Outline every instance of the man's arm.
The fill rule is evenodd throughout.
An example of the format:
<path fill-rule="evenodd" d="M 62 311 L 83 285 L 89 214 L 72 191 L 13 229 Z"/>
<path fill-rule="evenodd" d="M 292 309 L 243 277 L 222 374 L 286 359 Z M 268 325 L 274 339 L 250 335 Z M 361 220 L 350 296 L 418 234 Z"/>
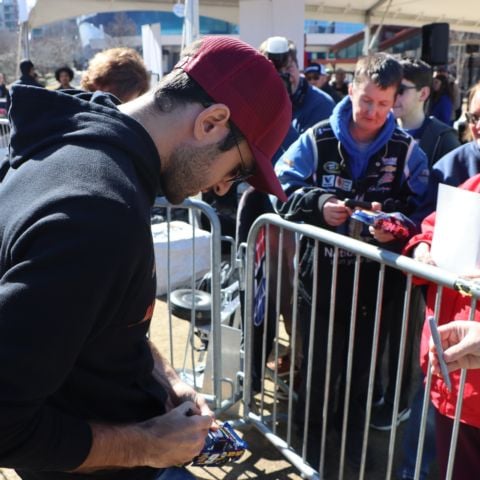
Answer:
<path fill-rule="evenodd" d="M 84 473 L 99 469 L 120 468 L 130 468 L 144 466 L 163 468 L 183 464 L 193 459 L 202 449 L 212 421 L 211 417 L 207 415 L 201 415 L 197 405 L 192 402 L 185 402 L 164 415 L 156 417 L 140 423 L 127 425 L 113 425 L 91 424 L 93 439 L 90 451 L 86 459 L 74 472 L 79 473 Z"/>
<path fill-rule="evenodd" d="M 287 202 L 283 203 L 273 196 L 269 196 L 277 213 L 289 221 L 303 221 L 314 225 L 325 226 L 326 222 L 322 215 L 323 205 L 331 199 L 334 195 L 327 193 L 322 189 L 313 184 L 317 161 L 316 160 L 317 153 L 312 136 L 312 131 L 308 130 L 299 137 L 282 156 L 275 165 L 275 171 L 288 197 Z"/>
<path fill-rule="evenodd" d="M 74 471 L 83 473 L 97 469 L 146 466 L 163 468 L 186 463 L 199 453 L 203 446 L 209 429 L 217 427 L 212 421 L 213 415 L 202 395 L 197 394 L 193 388 L 181 381 L 175 371 L 151 342 L 150 343 L 154 364 L 153 376 L 160 383 L 169 395 L 166 414 L 137 424 L 111 426 L 113 425 L 91 424 L 93 436 L 92 447 L 88 456 L 81 466 Z"/>
<path fill-rule="evenodd" d="M 216 429 L 217 427 L 214 421 L 214 415 L 208 406 L 203 395 L 199 394 L 189 385 L 182 381 L 169 363 L 158 350 L 152 342 L 149 343 L 154 361 L 154 367 L 153 376 L 163 387 L 168 394 L 169 398 L 166 406 L 167 411 L 180 405 L 185 402 L 193 402 L 196 406 L 196 408 L 200 414 L 211 418 L 212 422 L 210 427 Z"/>

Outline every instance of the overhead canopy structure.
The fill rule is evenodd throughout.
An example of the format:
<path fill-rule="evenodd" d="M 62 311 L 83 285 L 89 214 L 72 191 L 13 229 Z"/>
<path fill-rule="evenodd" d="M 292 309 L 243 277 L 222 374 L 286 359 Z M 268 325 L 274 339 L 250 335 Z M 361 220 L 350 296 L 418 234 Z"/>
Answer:
<path fill-rule="evenodd" d="M 305 19 L 360 23 L 368 25 L 383 24 L 418 26 L 429 23 L 440 22 L 448 22 L 452 30 L 480 33 L 480 10 L 477 0 L 444 1 L 440 0 L 305 0 Z M 31 29 L 48 23 L 82 15 L 107 11 L 152 10 L 172 11 L 172 7 L 180 0 L 78 0 L 74 1 L 56 0 L 20 0 L 29 5 L 25 18 Z M 233 23 L 239 23 L 239 0 L 199 0 L 200 8 L 200 15 L 221 19 Z"/>

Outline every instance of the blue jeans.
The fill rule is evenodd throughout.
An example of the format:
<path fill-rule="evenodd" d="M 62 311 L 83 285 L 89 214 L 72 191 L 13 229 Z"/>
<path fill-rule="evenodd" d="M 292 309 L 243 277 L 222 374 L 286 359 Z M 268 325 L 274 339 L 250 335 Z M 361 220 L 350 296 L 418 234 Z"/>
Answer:
<path fill-rule="evenodd" d="M 170 467 L 162 472 L 157 478 L 157 480 L 193 480 L 197 478 L 189 472 L 189 471 L 182 467 Z"/>
<path fill-rule="evenodd" d="M 407 423 L 403 439 L 403 460 L 398 471 L 398 478 L 403 479 L 413 479 L 414 477 L 420 429 L 424 393 L 423 376 L 418 388 L 412 401 L 410 418 Z M 427 478 L 431 464 L 436 456 L 435 429 L 435 409 L 430 402 L 428 412 L 420 473 L 420 480 L 424 480 Z"/>

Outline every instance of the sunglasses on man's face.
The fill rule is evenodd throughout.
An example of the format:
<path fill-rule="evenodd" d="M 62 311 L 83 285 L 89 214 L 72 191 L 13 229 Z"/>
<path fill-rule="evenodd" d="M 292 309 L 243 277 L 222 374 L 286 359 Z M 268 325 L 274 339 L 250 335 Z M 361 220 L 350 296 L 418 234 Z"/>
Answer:
<path fill-rule="evenodd" d="M 397 93 L 398 95 L 402 95 L 408 90 L 413 89 L 417 89 L 417 87 L 415 86 L 410 86 L 402 84 L 399 85 Z"/>
<path fill-rule="evenodd" d="M 307 81 L 318 80 L 319 80 L 320 76 L 318 74 L 315 74 L 311 75 L 307 75 L 306 77 Z"/>
<path fill-rule="evenodd" d="M 466 112 L 465 115 L 467 122 L 467 123 L 476 125 L 480 120 L 480 115 L 468 112 Z"/>

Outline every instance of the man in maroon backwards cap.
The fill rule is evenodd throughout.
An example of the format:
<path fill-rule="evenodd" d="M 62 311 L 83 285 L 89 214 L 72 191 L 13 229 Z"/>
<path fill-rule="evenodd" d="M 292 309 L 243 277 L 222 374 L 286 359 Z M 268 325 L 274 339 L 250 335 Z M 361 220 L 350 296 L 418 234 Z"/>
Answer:
<path fill-rule="evenodd" d="M 286 200 L 269 160 L 282 142 L 291 120 L 291 104 L 283 84 L 271 63 L 254 49 L 241 41 L 225 37 L 208 37 L 189 48 L 174 69 L 155 89 L 122 106 L 109 93 L 61 92 L 22 86 L 13 87 L 11 112 L 12 132 L 10 157 L 0 165 L 0 417 L 0 466 L 15 468 L 21 479 L 50 480 L 78 479 L 129 480 L 188 478 L 186 470 L 171 467 L 189 462 L 202 448 L 209 428 L 217 428 L 205 400 L 180 379 L 146 337 L 153 312 L 156 288 L 154 255 L 150 226 L 150 210 L 156 195 L 165 195 L 173 204 L 199 192 L 211 189 L 223 195 L 235 179 L 245 178 L 257 188 Z"/>

